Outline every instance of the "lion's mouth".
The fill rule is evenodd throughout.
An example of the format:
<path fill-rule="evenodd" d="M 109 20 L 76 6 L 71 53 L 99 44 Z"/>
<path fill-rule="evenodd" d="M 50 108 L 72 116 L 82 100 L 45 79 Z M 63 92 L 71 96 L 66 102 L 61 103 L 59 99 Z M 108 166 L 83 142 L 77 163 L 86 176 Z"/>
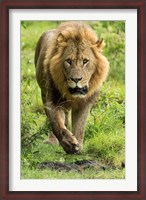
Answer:
<path fill-rule="evenodd" d="M 73 88 L 69 88 L 69 92 L 73 95 L 86 95 L 88 91 L 88 90 L 87 86 L 85 86 L 81 88 L 77 87 Z"/>

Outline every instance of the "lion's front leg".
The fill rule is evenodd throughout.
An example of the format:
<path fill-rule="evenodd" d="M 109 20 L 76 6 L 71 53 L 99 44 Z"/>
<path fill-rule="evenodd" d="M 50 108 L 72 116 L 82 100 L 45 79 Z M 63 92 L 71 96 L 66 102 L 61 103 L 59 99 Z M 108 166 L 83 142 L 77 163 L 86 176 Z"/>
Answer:
<path fill-rule="evenodd" d="M 59 141 L 60 144 L 67 153 L 74 153 L 78 152 L 79 148 L 78 142 L 74 135 L 69 131 L 65 125 L 66 121 L 65 116 L 65 112 L 63 108 L 61 107 L 56 107 L 50 104 L 46 104 L 45 109 L 48 117 L 49 117 L 51 124 L 54 135 L 56 136 Z"/>
<path fill-rule="evenodd" d="M 78 108 L 73 108 L 72 111 L 72 131 L 75 136 L 77 139 L 79 143 L 80 149 L 80 151 L 83 147 L 83 144 L 84 134 L 86 122 L 88 114 L 89 111 L 91 106 L 89 105 L 85 105 L 83 106 L 85 107 L 81 106 Z"/>

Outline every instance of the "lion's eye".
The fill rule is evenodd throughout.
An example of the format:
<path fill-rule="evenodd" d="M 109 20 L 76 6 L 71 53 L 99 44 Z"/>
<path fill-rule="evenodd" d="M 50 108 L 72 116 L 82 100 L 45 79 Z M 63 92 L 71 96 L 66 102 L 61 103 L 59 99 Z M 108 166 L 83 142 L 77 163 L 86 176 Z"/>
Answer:
<path fill-rule="evenodd" d="M 87 64 L 89 61 L 90 60 L 84 59 L 83 61 L 83 65 Z"/>
<path fill-rule="evenodd" d="M 70 66 L 71 64 L 71 59 L 67 59 L 66 61 Z"/>

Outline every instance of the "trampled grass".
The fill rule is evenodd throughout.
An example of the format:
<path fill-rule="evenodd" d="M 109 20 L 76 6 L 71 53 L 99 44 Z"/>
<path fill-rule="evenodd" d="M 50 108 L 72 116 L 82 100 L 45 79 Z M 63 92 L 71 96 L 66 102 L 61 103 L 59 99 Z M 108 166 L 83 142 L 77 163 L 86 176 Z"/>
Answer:
<path fill-rule="evenodd" d="M 45 31 L 56 27 L 60 22 L 32 22 L 27 22 L 22 22 L 21 31 L 21 140 L 21 178 L 28 179 L 78 179 L 82 178 L 89 179 L 121 179 L 125 178 L 125 171 L 124 167 L 125 159 L 125 95 L 124 76 L 125 78 L 124 69 L 125 61 L 124 52 L 124 22 L 90 22 L 90 24 L 101 38 L 103 37 L 107 44 L 103 53 L 107 56 L 111 67 L 109 76 L 102 88 L 100 94 L 97 104 L 92 109 L 89 115 L 85 133 L 84 148 L 80 154 L 72 155 L 67 155 L 60 146 L 49 145 L 43 143 L 51 129 L 48 121 L 44 113 L 41 98 L 40 91 L 35 78 L 34 55 L 35 46 L 41 34 Z M 39 163 L 50 161 L 70 164 L 80 160 L 92 160 L 97 161 L 98 165 L 94 167 L 89 167 L 78 171 L 74 170 L 67 171 L 61 170 L 39 169 Z M 102 165 L 106 167 L 104 171 L 99 166 Z"/>

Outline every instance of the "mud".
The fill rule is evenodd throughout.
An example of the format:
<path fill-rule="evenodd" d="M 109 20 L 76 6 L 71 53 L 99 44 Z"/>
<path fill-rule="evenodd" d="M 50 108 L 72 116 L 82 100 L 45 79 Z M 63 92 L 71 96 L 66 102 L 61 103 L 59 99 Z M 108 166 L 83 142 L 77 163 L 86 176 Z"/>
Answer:
<path fill-rule="evenodd" d="M 108 169 L 108 167 L 101 164 L 96 161 L 88 160 L 79 160 L 81 161 L 77 161 L 73 163 L 68 163 L 54 162 L 48 161 L 40 163 L 38 166 L 39 169 L 45 169 L 47 168 L 51 170 L 57 170 L 61 171 L 64 170 L 66 171 L 75 170 L 80 172 L 85 169 L 90 168 L 95 168 L 99 170 L 104 170 Z"/>

